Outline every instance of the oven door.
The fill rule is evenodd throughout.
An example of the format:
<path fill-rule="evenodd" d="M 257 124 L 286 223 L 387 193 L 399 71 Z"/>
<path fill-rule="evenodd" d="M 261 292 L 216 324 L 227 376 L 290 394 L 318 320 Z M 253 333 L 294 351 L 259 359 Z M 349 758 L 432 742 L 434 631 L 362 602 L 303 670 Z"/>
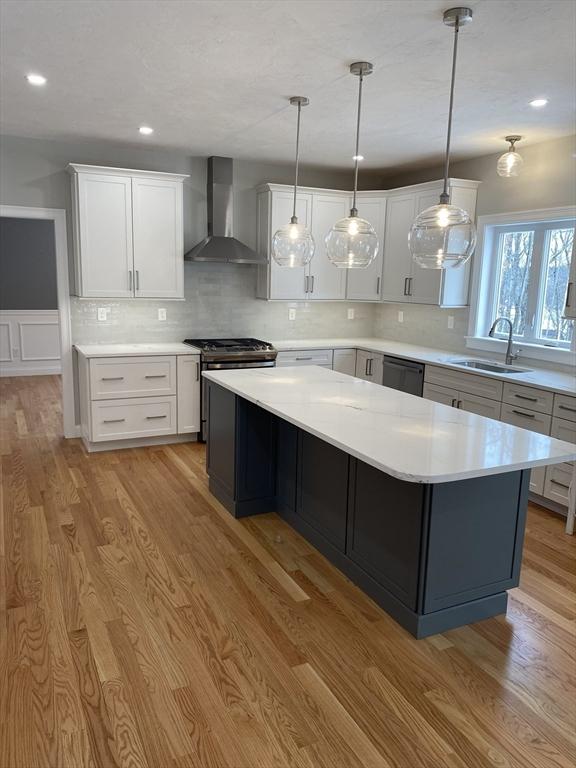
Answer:
<path fill-rule="evenodd" d="M 237 361 L 211 361 L 202 363 L 202 371 L 213 370 L 222 370 L 271 367 L 275 367 L 275 360 L 251 361 Z M 199 439 L 205 443 L 207 436 L 207 430 L 206 393 L 207 381 L 202 377 L 201 396 L 201 430 Z"/>

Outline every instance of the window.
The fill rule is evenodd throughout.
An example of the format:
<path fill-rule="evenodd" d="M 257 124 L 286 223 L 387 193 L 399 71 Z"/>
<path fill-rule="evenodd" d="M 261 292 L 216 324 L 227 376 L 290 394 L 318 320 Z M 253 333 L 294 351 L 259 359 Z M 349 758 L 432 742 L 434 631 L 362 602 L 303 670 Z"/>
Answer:
<path fill-rule="evenodd" d="M 476 338 L 486 339 L 490 328 L 497 317 L 506 317 L 513 323 L 513 336 L 516 341 L 545 347 L 570 348 L 574 330 L 574 321 L 563 317 L 571 262 L 574 252 L 575 218 L 556 218 L 487 225 L 484 232 L 484 241 L 473 333 Z M 503 323 L 496 328 L 495 338 L 507 338 L 507 326 Z"/>

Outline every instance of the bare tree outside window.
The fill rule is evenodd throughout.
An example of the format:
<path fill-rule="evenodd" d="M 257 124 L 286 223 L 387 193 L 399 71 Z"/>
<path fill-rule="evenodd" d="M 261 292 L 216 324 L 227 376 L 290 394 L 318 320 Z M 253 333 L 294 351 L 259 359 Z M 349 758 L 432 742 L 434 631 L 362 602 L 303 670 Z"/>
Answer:
<path fill-rule="evenodd" d="M 527 321 L 528 291 L 534 236 L 534 231 L 504 232 L 500 237 L 500 261 L 501 265 L 497 306 L 497 315 L 508 318 L 512 321 L 515 335 L 523 335 Z"/>
<path fill-rule="evenodd" d="M 566 341 L 570 341 L 572 334 L 573 321 L 563 317 L 565 300 L 569 275 L 571 258 L 574 236 L 574 229 L 570 228 L 550 230 L 548 234 L 547 255 L 545 270 L 545 280 L 543 308 L 539 332 L 540 338 Z"/>

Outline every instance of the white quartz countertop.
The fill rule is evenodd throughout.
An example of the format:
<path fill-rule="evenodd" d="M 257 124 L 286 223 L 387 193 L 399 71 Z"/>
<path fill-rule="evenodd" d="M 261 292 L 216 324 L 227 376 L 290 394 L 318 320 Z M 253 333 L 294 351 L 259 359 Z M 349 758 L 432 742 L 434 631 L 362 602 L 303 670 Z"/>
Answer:
<path fill-rule="evenodd" d="M 336 349 L 353 348 L 382 353 L 424 363 L 432 364 L 487 377 L 569 394 L 576 395 L 576 374 L 537 368 L 521 359 L 516 360 L 514 366 L 533 369 L 526 373 L 504 374 L 478 370 L 471 370 L 454 364 L 450 361 L 461 359 L 493 359 L 488 355 L 483 356 L 424 347 L 386 339 L 358 338 L 333 338 L 294 340 L 276 340 L 271 342 L 278 351 L 317 349 Z"/>
<path fill-rule="evenodd" d="M 403 480 L 420 483 L 441 483 L 563 462 L 576 459 L 576 446 L 547 436 L 453 408 L 316 366 L 204 372 L 203 376 L 374 467 Z"/>
<path fill-rule="evenodd" d="M 128 344 L 105 344 L 83 345 L 74 345 L 78 352 L 87 358 L 108 357 L 171 355 L 201 354 L 198 348 L 179 342 L 172 342 L 170 343 Z"/>

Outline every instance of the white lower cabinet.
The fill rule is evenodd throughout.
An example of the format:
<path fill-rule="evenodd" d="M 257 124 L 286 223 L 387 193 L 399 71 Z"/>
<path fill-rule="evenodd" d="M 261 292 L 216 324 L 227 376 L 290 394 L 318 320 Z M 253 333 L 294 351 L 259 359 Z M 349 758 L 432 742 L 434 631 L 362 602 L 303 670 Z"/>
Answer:
<path fill-rule="evenodd" d="M 79 353 L 79 376 L 81 427 L 82 436 L 88 448 L 93 444 L 195 433 L 200 432 L 200 355 L 171 355 L 86 358 Z"/>
<path fill-rule="evenodd" d="M 331 369 L 333 364 L 333 349 L 308 349 L 304 350 L 289 350 L 277 352 L 276 367 L 299 366 L 308 366 L 315 365 Z"/>
<path fill-rule="evenodd" d="M 171 395 L 166 397 L 155 397 L 92 401 L 91 406 L 91 441 L 96 442 L 174 434 L 177 430 L 176 413 L 176 397 Z"/>
<path fill-rule="evenodd" d="M 177 434 L 198 433 L 201 427 L 200 400 L 201 374 L 200 355 L 177 356 Z"/>
<path fill-rule="evenodd" d="M 497 420 L 500 420 L 501 403 L 497 401 L 453 389 L 425 383 L 423 390 L 423 397 L 445 405 L 457 408 L 461 410 Z"/>
<path fill-rule="evenodd" d="M 357 350 L 356 359 L 355 376 L 359 378 L 379 384 L 382 384 L 383 378 L 383 365 L 384 355 L 376 352 L 370 352 L 363 350 Z"/>
<path fill-rule="evenodd" d="M 352 376 L 355 376 L 356 368 L 356 349 L 335 349 L 333 353 L 333 370 Z"/>

